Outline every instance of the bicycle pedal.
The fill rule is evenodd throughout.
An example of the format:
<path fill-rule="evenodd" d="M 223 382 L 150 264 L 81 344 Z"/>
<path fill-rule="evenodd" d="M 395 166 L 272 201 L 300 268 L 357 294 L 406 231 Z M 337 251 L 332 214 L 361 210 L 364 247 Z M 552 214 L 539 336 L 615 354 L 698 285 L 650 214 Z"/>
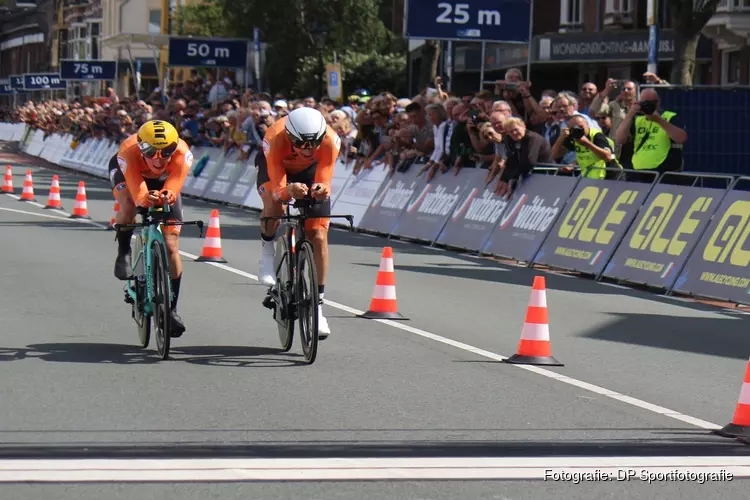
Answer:
<path fill-rule="evenodd" d="M 263 306 L 269 309 L 275 309 L 276 304 L 275 303 L 274 299 L 270 296 L 266 296 L 263 301 Z"/>

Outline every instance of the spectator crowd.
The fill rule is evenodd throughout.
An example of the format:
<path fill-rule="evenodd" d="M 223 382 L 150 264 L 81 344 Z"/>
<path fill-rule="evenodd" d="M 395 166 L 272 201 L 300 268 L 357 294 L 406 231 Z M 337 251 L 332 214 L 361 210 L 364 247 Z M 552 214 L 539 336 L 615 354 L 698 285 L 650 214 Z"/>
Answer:
<path fill-rule="evenodd" d="M 374 162 L 382 162 L 392 172 L 416 168 L 429 177 L 457 173 L 464 168 L 486 168 L 488 183 L 496 179 L 495 190 L 500 195 L 508 194 L 519 180 L 540 165 L 554 168 L 561 175 L 579 175 L 600 179 L 624 175 L 637 181 L 643 170 L 660 172 L 682 170 L 682 146 L 688 138 L 677 115 L 661 108 L 656 90 L 646 89 L 638 96 L 637 82 L 608 80 L 600 90 L 594 82 L 586 82 L 578 92 L 542 89 L 537 100 L 532 94 L 532 83 L 523 79 L 521 70 L 511 68 L 492 90 L 483 90 L 471 95 L 457 96 L 445 91 L 441 77 L 413 98 L 399 98 L 387 92 L 374 96 L 361 89 L 349 96 L 343 106 L 326 97 L 319 102 L 311 97 L 289 100 L 285 96 L 239 90 L 229 76 L 201 78 L 194 72 L 188 80 L 170 86 L 166 103 L 162 101 L 159 89 L 146 98 L 119 98 L 111 88 L 105 97 L 68 102 L 61 100 L 26 104 L 5 113 L 6 120 L 25 123 L 46 134 L 63 133 L 73 135 L 72 148 L 90 138 L 121 141 L 150 118 L 172 121 L 190 146 L 236 149 L 240 159 L 247 159 L 254 148 L 259 147 L 267 127 L 293 109 L 305 106 L 318 108 L 342 140 L 341 155 L 354 160 L 355 170 L 373 168 Z M 653 74 L 645 74 L 647 83 L 665 83 Z"/>

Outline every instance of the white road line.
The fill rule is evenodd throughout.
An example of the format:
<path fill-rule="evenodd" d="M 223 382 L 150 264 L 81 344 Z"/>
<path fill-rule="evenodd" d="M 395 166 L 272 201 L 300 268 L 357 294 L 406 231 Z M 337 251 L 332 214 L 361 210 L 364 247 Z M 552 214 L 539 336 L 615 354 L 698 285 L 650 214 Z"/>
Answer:
<path fill-rule="evenodd" d="M 302 480 L 306 481 L 375 480 L 428 480 L 507 479 L 555 480 L 562 475 L 570 480 L 574 473 L 583 479 L 589 473 L 589 480 L 610 481 L 665 481 L 660 475 L 672 474 L 672 480 L 714 482 L 731 480 L 737 477 L 750 477 L 750 457 L 538 457 L 469 458 L 459 457 L 412 458 L 315 458 L 293 459 L 212 459 L 12 460 L 0 461 L 0 482 L 78 482 L 261 481 Z"/>
<path fill-rule="evenodd" d="M 676 420 L 701 428 L 709 430 L 718 429 L 722 426 L 626 395 L 592 384 L 569 377 L 541 367 L 528 365 L 513 365 L 506 366 L 521 369 L 591 392 Z M 367 320 L 374 321 L 425 338 L 496 361 L 504 361 L 507 357 L 429 332 L 400 322 L 389 320 Z M 204 262 L 209 265 L 258 282 L 257 276 L 221 263 Z M 362 315 L 363 311 L 326 299 L 324 304 L 354 315 Z M 108 229 L 104 225 L 88 220 L 57 217 L 62 220 L 92 224 L 103 229 Z M 56 218 L 48 215 L 9 209 L 5 209 L 30 215 Z M 183 256 L 194 260 L 199 256 L 183 251 L 179 252 Z"/>

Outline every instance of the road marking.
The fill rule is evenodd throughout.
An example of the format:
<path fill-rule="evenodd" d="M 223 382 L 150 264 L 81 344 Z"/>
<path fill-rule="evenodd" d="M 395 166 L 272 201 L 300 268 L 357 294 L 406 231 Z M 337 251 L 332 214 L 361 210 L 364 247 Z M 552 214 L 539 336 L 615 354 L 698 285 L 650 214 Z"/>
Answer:
<path fill-rule="evenodd" d="M 676 420 L 707 430 L 720 429 L 722 426 L 657 405 L 610 390 L 593 384 L 572 378 L 538 366 L 510 364 L 506 366 L 524 370 L 603 396 Z M 366 321 L 375 321 L 394 328 L 475 354 L 479 356 L 497 361 L 503 361 L 508 357 L 451 339 L 396 321 L 376 319 Z M 206 264 L 255 281 L 259 281 L 257 276 L 221 263 L 203 262 Z M 365 312 L 327 299 L 323 302 L 329 306 L 349 313 L 358 316 Z M 56 217 L 62 220 L 92 224 L 106 230 L 106 226 L 90 220 Z M 13 211 L 36 216 L 57 218 L 53 216 L 18 210 Z M 199 256 L 180 250 L 182 256 L 195 260 Z"/>
<path fill-rule="evenodd" d="M 750 457 L 709 456 L 705 457 L 491 457 L 467 458 L 463 457 L 399 458 L 205 459 L 25 460 L 0 460 L 0 482 L 75 482 L 268 481 L 295 480 L 304 481 L 379 480 L 436 480 L 505 479 L 558 480 L 555 475 L 572 480 L 574 474 L 581 478 L 590 473 L 591 480 L 608 481 L 640 480 L 645 481 L 664 481 L 664 475 L 671 475 L 672 480 L 713 482 L 730 480 L 739 477 L 750 477 Z"/>

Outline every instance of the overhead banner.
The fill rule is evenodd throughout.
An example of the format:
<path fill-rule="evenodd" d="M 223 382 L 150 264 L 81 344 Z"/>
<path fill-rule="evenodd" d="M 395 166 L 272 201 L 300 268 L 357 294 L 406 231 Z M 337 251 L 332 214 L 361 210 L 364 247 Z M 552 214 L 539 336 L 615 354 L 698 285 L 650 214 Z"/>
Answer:
<path fill-rule="evenodd" d="M 578 181 L 575 177 L 535 174 L 526 178 L 510 199 L 510 209 L 505 211 L 487 243 L 483 249 L 484 253 L 526 261 L 530 261 L 534 258 L 546 235 L 553 227 Z"/>
<path fill-rule="evenodd" d="M 481 169 L 470 169 L 472 179 L 450 216 L 445 226 L 437 238 L 436 243 L 452 247 L 476 251 L 481 249 L 504 211 L 508 205 L 508 200 L 494 194 L 495 182 L 487 184 L 487 170 Z"/>
<path fill-rule="evenodd" d="M 412 164 L 406 172 L 396 172 L 384 182 L 372 200 L 357 227 L 382 234 L 390 234 L 396 226 L 401 215 L 417 190 L 421 190 L 425 186 L 424 175 L 417 177 L 424 164 Z"/>
<path fill-rule="evenodd" d="M 451 171 L 444 173 L 439 173 L 412 196 L 392 232 L 393 234 L 403 237 L 432 242 L 438 237 L 447 220 L 460 200 L 468 187 L 476 178 L 478 173 L 486 178 L 486 172 L 473 168 L 461 170 L 457 176 Z"/>
<path fill-rule="evenodd" d="M 606 267 L 603 276 L 638 283 L 642 283 L 669 289 L 674 283 L 680 270 L 690 254 L 725 194 L 726 190 L 658 184 L 650 194 L 623 241 Z"/>
<path fill-rule="evenodd" d="M 617 244 L 624 235 L 651 188 L 651 184 L 606 180 L 581 179 L 564 212 L 559 218 L 533 262 L 537 264 L 546 265 L 593 274 L 599 274 L 609 259 Z"/>
<path fill-rule="evenodd" d="M 750 303 L 750 192 L 731 190 L 719 206 L 706 231 L 691 256 L 674 286 L 674 291 L 684 292 L 711 297 L 730 300 L 746 304 Z"/>

